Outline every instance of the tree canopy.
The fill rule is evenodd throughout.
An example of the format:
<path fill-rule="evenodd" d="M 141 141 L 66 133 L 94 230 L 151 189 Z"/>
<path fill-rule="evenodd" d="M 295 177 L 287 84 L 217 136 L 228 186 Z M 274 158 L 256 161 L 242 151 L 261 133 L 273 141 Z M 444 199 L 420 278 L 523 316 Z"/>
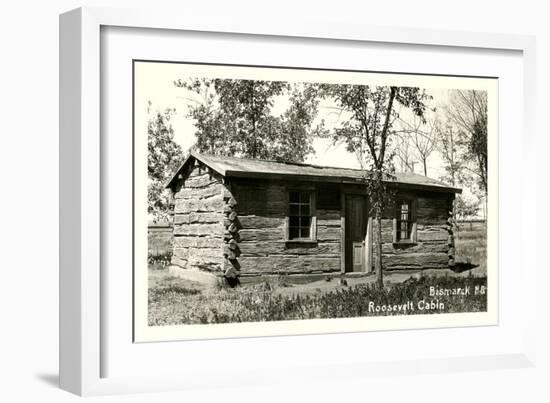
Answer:
<path fill-rule="evenodd" d="M 195 146 L 199 151 L 219 155 L 235 156 L 293 162 L 302 162 L 309 154 L 313 153 L 312 140 L 321 127 L 314 125 L 319 101 L 314 88 L 303 85 L 277 81 L 218 79 L 175 80 L 175 86 L 191 91 L 199 96 L 199 100 L 194 99 L 189 105 L 189 115 L 194 121 L 197 141 Z M 288 96 L 288 107 L 282 114 L 276 115 L 273 110 L 277 97 Z"/>
<path fill-rule="evenodd" d="M 465 168 L 476 177 L 479 189 L 486 195 L 488 188 L 488 182 L 487 178 L 488 172 L 487 129 L 487 117 L 488 113 L 487 102 L 487 92 L 474 90 L 454 90 L 447 111 L 449 118 L 458 129 L 458 143 L 465 147 L 464 162 L 468 164 Z"/>
<path fill-rule="evenodd" d="M 155 221 L 168 219 L 171 201 L 169 193 L 165 189 L 166 184 L 170 177 L 183 160 L 184 156 L 182 149 L 173 139 L 174 135 L 174 131 L 170 123 L 170 121 L 175 112 L 175 109 L 167 109 L 163 111 L 151 111 L 151 104 L 149 101 L 149 109 L 150 116 L 147 127 L 148 138 L 148 213 L 152 216 Z"/>

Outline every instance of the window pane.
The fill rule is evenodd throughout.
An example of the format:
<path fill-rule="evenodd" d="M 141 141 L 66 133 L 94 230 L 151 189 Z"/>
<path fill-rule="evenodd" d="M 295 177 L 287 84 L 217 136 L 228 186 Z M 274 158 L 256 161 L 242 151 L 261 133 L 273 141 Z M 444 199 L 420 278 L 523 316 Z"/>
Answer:
<path fill-rule="evenodd" d="M 299 192 L 289 192 L 289 201 L 292 203 L 298 203 L 299 201 Z"/>
<path fill-rule="evenodd" d="M 302 216 L 309 216 L 310 214 L 310 209 L 309 205 L 301 205 L 301 207 L 300 212 Z"/>
<path fill-rule="evenodd" d="M 310 231 L 309 227 L 305 228 L 301 228 L 301 238 L 309 238 Z"/>
<path fill-rule="evenodd" d="M 293 227 L 297 227 L 301 224 L 300 223 L 299 217 L 295 216 L 291 216 L 290 218 L 289 216 L 289 226 Z"/>
<path fill-rule="evenodd" d="M 311 218 L 308 216 L 304 216 L 300 218 L 301 224 L 299 224 L 303 227 L 308 227 L 310 226 Z"/>
<path fill-rule="evenodd" d="M 292 239 L 299 238 L 299 228 L 295 227 L 290 227 L 289 230 L 289 239 Z"/>
<path fill-rule="evenodd" d="M 303 203 L 309 203 L 310 201 L 310 193 L 308 192 L 301 192 L 300 197 L 300 202 Z"/>
<path fill-rule="evenodd" d="M 299 205 L 291 204 L 289 210 L 289 214 L 292 216 L 299 216 Z"/>

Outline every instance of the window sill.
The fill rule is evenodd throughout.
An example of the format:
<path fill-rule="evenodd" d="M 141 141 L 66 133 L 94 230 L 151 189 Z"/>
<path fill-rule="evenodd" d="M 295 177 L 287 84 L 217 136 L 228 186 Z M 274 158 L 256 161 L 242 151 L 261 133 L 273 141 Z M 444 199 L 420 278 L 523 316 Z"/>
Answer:
<path fill-rule="evenodd" d="M 307 245 L 315 245 L 319 242 L 317 240 L 307 239 L 293 239 L 289 240 L 285 240 L 285 244 L 290 245 L 294 244 Z"/>
<path fill-rule="evenodd" d="M 408 240 L 403 240 L 401 241 L 393 242 L 393 245 L 396 246 L 413 246 L 418 244 L 419 243 L 414 241 Z"/>

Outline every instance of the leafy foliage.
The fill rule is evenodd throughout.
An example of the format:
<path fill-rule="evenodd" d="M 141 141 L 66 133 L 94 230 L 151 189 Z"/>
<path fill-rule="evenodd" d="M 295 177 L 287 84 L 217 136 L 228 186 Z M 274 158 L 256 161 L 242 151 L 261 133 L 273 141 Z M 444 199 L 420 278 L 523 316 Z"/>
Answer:
<path fill-rule="evenodd" d="M 258 159 L 297 162 L 303 161 L 307 155 L 313 153 L 312 139 L 322 128 L 313 125 L 317 113 L 318 101 L 314 88 L 299 84 L 292 85 L 286 82 L 272 81 L 219 79 L 175 80 L 175 86 L 192 91 L 200 100 L 194 99 L 189 106 L 189 116 L 195 123 L 197 140 L 196 147 L 198 151 L 218 155 L 237 156 Z M 273 109 L 277 97 L 289 96 L 289 107 L 281 116 L 274 116 Z"/>
<path fill-rule="evenodd" d="M 455 90 L 447 111 L 449 118 L 458 129 L 458 144 L 464 147 L 465 151 L 463 161 L 468 164 L 465 168 L 477 178 L 477 184 L 480 190 L 486 195 L 488 187 L 487 177 L 488 169 L 487 138 L 487 116 L 488 112 L 487 101 L 487 92 L 474 90 Z"/>
<path fill-rule="evenodd" d="M 175 113 L 175 109 L 167 109 L 164 111 L 156 111 L 151 113 L 151 103 L 149 103 L 150 118 L 147 126 L 148 138 L 148 213 L 153 216 L 154 221 L 165 220 L 169 217 L 172 200 L 170 194 L 165 188 L 170 176 L 182 162 L 184 156 L 180 146 L 173 141 L 174 133 L 170 120 Z"/>

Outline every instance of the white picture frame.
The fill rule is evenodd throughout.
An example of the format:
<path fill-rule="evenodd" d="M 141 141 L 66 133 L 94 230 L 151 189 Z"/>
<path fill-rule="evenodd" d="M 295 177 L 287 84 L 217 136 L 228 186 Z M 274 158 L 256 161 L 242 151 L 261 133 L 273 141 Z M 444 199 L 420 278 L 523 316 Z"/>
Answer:
<path fill-rule="evenodd" d="M 88 395 L 152 391 L 269 382 L 270 374 L 276 370 L 280 381 L 281 369 L 261 361 L 261 351 L 278 343 L 296 352 L 320 336 L 283 337 L 206 341 L 214 352 L 246 345 L 250 352 L 231 374 L 224 373 L 223 362 L 218 370 L 207 374 L 208 362 L 216 358 L 215 354 L 191 356 L 186 364 L 170 364 L 165 372 L 155 376 L 124 373 L 124 368 L 113 375 L 104 367 L 113 350 L 108 350 L 103 319 L 110 314 L 102 290 L 102 267 L 105 258 L 101 227 L 106 172 L 102 155 L 105 151 L 101 139 L 101 31 L 103 27 L 117 27 L 247 35 L 257 38 L 286 38 L 295 41 L 314 39 L 377 43 L 380 47 L 394 45 L 446 49 L 473 49 L 479 52 L 504 51 L 515 52 L 521 61 L 523 93 L 523 159 L 528 153 L 528 145 L 533 137 L 535 77 L 535 40 L 528 36 L 375 27 L 313 21 L 281 25 L 276 22 L 232 19 L 200 18 L 174 13 L 145 10 L 114 10 L 98 8 L 82 8 L 63 14 L 60 19 L 60 384 L 62 388 L 80 395 Z M 533 366 L 534 362 L 535 312 L 535 295 L 526 287 L 519 287 L 513 298 L 520 298 L 529 315 L 512 315 L 506 322 L 506 334 L 516 342 L 502 348 L 498 353 L 484 354 L 423 353 L 403 358 L 392 356 L 374 361 L 366 359 L 359 354 L 354 361 L 327 360 L 323 362 L 306 362 L 307 354 L 288 361 L 284 369 L 284 377 L 289 380 L 298 375 L 312 379 L 342 379 L 351 374 L 397 374 Z M 499 248 L 499 262 L 513 261 L 527 249 L 527 234 L 533 224 L 524 221 L 515 240 L 509 232 L 499 232 L 499 242 L 516 248 Z M 328 346 L 343 344 L 359 347 L 368 336 L 364 332 L 346 335 L 324 335 L 323 343 Z M 500 182 L 500 195 L 512 197 L 506 183 L 517 179 L 526 188 L 533 185 L 536 178 L 508 177 Z M 520 265 L 523 279 L 535 275 L 536 266 L 533 255 L 525 254 Z M 515 202 L 520 203 L 519 216 L 530 210 L 527 192 L 517 192 Z M 508 198 L 499 202 L 499 222 L 511 222 L 505 214 L 512 199 Z M 243 378 L 239 374 L 251 363 L 266 370 Z M 163 354 L 168 354 L 188 342 L 175 342 L 162 345 Z M 500 287 L 505 290 L 513 287 L 515 279 L 499 275 Z M 499 160 L 512 148 L 505 138 L 499 148 Z M 448 333 L 461 337 L 465 329 L 448 329 Z M 197 364 L 192 376 L 184 370 L 190 366 L 190 362 Z M 434 332 L 414 331 L 429 337 L 436 337 Z M 182 371 L 173 371 L 179 365 Z M 501 294 L 500 299 L 511 297 Z"/>

